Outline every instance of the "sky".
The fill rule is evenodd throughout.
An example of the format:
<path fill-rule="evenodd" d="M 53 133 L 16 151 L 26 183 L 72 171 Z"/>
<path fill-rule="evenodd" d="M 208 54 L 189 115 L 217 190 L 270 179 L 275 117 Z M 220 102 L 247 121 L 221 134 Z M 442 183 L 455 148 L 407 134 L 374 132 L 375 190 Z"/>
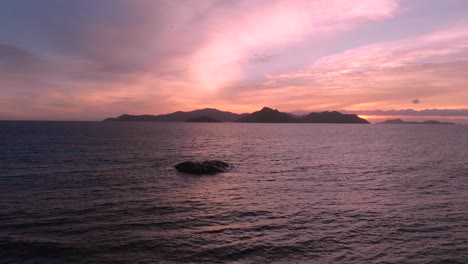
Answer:
<path fill-rule="evenodd" d="M 468 123 L 468 0 L 284 0 L 73 0 L 0 0 L 0 120 L 97 120 L 123 114 L 163 114 L 180 110 L 187 111 L 209 107 L 240 113 L 256 111 L 266 106 L 286 112 L 303 112 L 336 110 L 356 113 L 373 120 L 398 117 L 409 120 L 440 119 Z"/>

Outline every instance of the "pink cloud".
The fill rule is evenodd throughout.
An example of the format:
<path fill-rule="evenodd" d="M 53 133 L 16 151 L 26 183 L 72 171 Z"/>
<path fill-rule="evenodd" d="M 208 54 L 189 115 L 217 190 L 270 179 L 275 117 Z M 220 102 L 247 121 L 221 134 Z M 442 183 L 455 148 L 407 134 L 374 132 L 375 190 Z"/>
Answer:
<path fill-rule="evenodd" d="M 387 19 L 396 15 L 399 6 L 397 2 L 392 0 L 370 1 L 299 1 L 268 1 L 268 5 L 262 1 L 241 1 L 237 9 L 232 9 L 232 5 L 227 9 L 220 8 L 207 19 L 210 25 L 209 31 L 213 32 L 199 49 L 194 52 L 190 62 L 192 66 L 190 68 L 195 84 L 202 90 L 211 90 L 221 88 L 243 79 L 249 74 L 242 70 L 242 62 L 248 62 L 251 55 L 257 53 L 261 54 L 270 49 L 281 46 L 287 51 L 288 47 L 301 42 L 318 43 L 335 35 L 367 21 Z"/>
<path fill-rule="evenodd" d="M 466 78 L 468 63 L 468 21 L 454 26 L 444 30 L 402 40 L 368 45 L 318 59 L 307 69 L 300 71 L 271 76 L 255 93 L 267 93 L 274 94 L 280 92 L 286 101 L 299 95 L 310 99 L 303 99 L 300 103 L 300 108 L 314 108 L 318 105 L 328 105 L 328 102 L 341 102 L 342 108 L 367 109 L 385 109 L 398 107 L 407 108 L 413 98 L 423 97 L 424 104 L 417 107 L 467 108 L 468 82 Z"/>
<path fill-rule="evenodd" d="M 123 113 L 139 114 L 148 113 L 161 113 L 205 107 L 215 107 L 238 112 L 251 111 L 265 105 L 288 111 L 300 109 L 320 110 L 345 109 L 407 108 L 413 98 L 422 98 L 422 103 L 418 107 L 467 108 L 466 70 L 468 66 L 468 23 L 464 22 L 444 30 L 406 39 L 367 45 L 319 58 L 323 46 L 332 45 L 337 37 L 365 25 L 392 19 L 401 14 L 401 7 L 398 0 L 350 1 L 339 0 L 317 1 L 302 0 L 290 1 L 241 0 L 237 1 L 185 1 L 181 3 L 173 1 L 122 1 L 120 12 L 89 17 L 80 24 L 65 23 L 41 35 L 41 47 L 51 47 L 44 52 L 0 46 L 0 58 L 6 54 L 9 62 L 0 65 L 0 83 L 2 90 L 0 101 L 0 116 L 22 116 L 66 118 L 102 118 Z"/>

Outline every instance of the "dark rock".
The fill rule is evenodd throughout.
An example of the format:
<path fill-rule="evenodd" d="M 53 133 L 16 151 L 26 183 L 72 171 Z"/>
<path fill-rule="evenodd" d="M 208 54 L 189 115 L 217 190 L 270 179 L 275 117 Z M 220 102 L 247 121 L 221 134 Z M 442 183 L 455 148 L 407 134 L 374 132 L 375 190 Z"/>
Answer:
<path fill-rule="evenodd" d="M 228 171 L 229 166 L 230 165 L 222 161 L 216 160 L 212 160 L 210 161 L 197 162 L 189 161 L 183 162 L 176 165 L 175 166 L 176 169 L 180 172 L 192 174 L 199 174 L 197 175 L 206 174 L 215 174 Z"/>

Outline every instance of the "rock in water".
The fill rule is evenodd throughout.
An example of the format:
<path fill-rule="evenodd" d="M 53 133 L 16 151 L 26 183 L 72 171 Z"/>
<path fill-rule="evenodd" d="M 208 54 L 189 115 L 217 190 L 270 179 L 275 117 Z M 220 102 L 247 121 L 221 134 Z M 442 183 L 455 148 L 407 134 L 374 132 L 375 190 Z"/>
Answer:
<path fill-rule="evenodd" d="M 213 160 L 209 161 L 197 162 L 189 161 L 183 162 L 176 165 L 175 164 L 175 168 L 179 171 L 184 173 L 195 174 L 215 174 L 228 171 L 229 166 L 230 165 L 225 162 L 217 160 Z"/>

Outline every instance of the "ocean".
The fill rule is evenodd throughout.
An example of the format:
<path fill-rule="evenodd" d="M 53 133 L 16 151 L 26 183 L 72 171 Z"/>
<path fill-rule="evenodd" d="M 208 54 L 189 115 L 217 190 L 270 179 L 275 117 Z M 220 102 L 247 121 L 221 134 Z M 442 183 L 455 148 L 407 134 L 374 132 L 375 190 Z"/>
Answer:
<path fill-rule="evenodd" d="M 316 124 L 176 123 L 128 122 L 0 122 L 0 263 L 315 263 L 468 263 L 468 125 L 394 125 Z M 189 175 L 177 172 L 173 165 L 186 160 L 204 161 L 212 159 L 227 161 L 232 167 L 229 172 L 216 175 Z"/>

